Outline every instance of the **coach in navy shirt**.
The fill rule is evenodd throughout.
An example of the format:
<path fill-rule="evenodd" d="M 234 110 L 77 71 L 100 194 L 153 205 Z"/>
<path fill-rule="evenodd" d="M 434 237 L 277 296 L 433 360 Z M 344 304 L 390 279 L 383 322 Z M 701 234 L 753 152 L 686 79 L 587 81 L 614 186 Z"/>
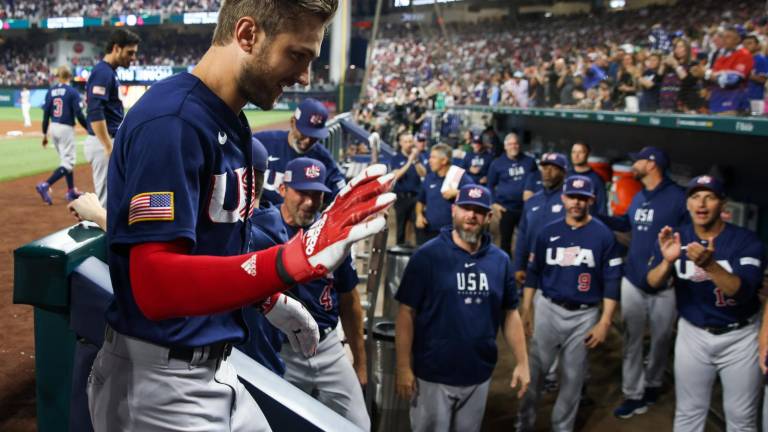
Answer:
<path fill-rule="evenodd" d="M 331 191 L 325 198 L 327 203 L 331 201 L 346 183 L 345 178 L 338 165 L 328 150 L 322 145 L 316 145 L 317 141 L 327 138 L 330 134 L 326 124 L 329 114 L 322 102 L 308 97 L 297 108 L 291 118 L 289 130 L 272 130 L 257 132 L 253 136 L 263 143 L 269 155 L 267 171 L 265 175 L 264 192 L 260 201 L 266 201 L 279 205 L 283 200 L 279 193 L 279 185 L 283 183 L 287 164 L 292 160 L 302 156 L 311 158 L 321 161 L 327 169 L 326 185 Z"/>
<path fill-rule="evenodd" d="M 480 135 L 473 135 L 471 146 L 471 151 L 467 152 L 462 162 L 462 166 L 467 172 L 473 183 L 484 185 L 488 184 L 488 171 L 493 158 L 493 154 L 483 143 Z"/>
<path fill-rule="evenodd" d="M 421 178 L 425 176 L 427 172 L 422 162 L 421 153 L 415 144 L 413 135 L 407 132 L 403 132 L 398 139 L 400 151 L 390 159 L 390 169 L 395 175 L 396 182 L 393 190 L 397 196 L 397 200 L 394 205 L 397 227 L 397 244 L 404 244 L 406 227 L 408 221 L 414 222 L 415 216 L 414 210 L 421 185 Z"/>
<path fill-rule="evenodd" d="M 444 227 L 439 236 L 420 247 L 411 258 L 404 272 L 396 297 L 400 304 L 396 328 L 397 368 L 397 393 L 411 403 L 410 418 L 413 431 L 480 431 L 490 379 L 497 360 L 496 336 L 500 325 L 504 325 L 503 332 L 506 340 L 513 350 L 517 363 L 513 372 L 511 386 L 520 385 L 518 398 L 525 392 L 529 378 L 528 364 L 523 330 L 517 308 L 518 296 L 508 255 L 492 244 L 487 228 L 491 215 L 491 198 L 488 189 L 478 185 L 468 185 L 461 188 L 452 211 L 452 226 Z"/>
<path fill-rule="evenodd" d="M 528 260 L 529 254 L 534 248 L 536 239 L 541 229 L 549 223 L 564 216 L 564 208 L 561 197 L 562 193 L 562 187 L 567 167 L 567 158 L 561 153 L 545 153 L 539 162 L 542 179 L 543 189 L 535 194 L 525 202 L 516 240 L 513 266 L 517 282 L 522 285 L 525 281 L 526 267 Z"/>
<path fill-rule="evenodd" d="M 622 281 L 621 292 L 622 313 L 624 322 L 623 391 L 625 400 L 613 413 L 620 418 L 628 418 L 635 414 L 641 414 L 658 398 L 672 340 L 672 331 L 676 318 L 674 292 L 666 286 L 656 290 L 647 284 L 648 262 L 652 255 L 658 232 L 666 225 L 674 227 L 680 226 L 687 218 L 685 191 L 665 174 L 670 160 L 665 152 L 655 147 L 645 147 L 640 152 L 629 154 L 634 161 L 632 168 L 634 176 L 643 183 L 644 189 L 635 195 L 626 214 L 620 217 L 599 216 L 613 231 L 631 231 L 632 235 L 626 260 L 624 277 Z M 651 329 L 650 347 L 647 366 L 643 366 L 643 343 L 647 325 Z"/>
<path fill-rule="evenodd" d="M 593 206 L 590 210 L 591 215 L 603 214 L 607 214 L 607 194 L 604 180 L 592 169 L 588 163 L 589 156 L 591 152 L 590 146 L 583 141 L 577 141 L 572 145 L 570 154 L 571 158 L 571 165 L 568 174 L 576 174 L 589 177 L 593 185 L 595 194 L 595 198 Z"/>
<path fill-rule="evenodd" d="M 534 159 L 522 153 L 517 135 L 509 132 L 505 138 L 504 145 L 505 153 L 493 160 L 489 167 L 488 178 L 488 187 L 493 195 L 493 211 L 500 216 L 499 226 L 500 234 L 500 246 L 503 251 L 510 253 L 512 236 L 515 228 L 519 222 L 523 206 L 523 191 L 526 177 L 538 170 Z"/>
<path fill-rule="evenodd" d="M 416 205 L 416 213 L 417 243 L 421 244 L 438 235 L 441 228 L 451 224 L 451 205 L 458 191 L 450 188 L 441 193 L 441 189 L 451 165 L 451 148 L 444 144 L 439 144 L 432 147 L 429 158 L 430 171 L 425 177 L 421 187 Z M 459 187 L 472 182 L 465 172 L 460 178 Z"/>
<path fill-rule="evenodd" d="M 103 207 L 107 205 L 107 178 L 108 164 L 112 149 L 112 141 L 124 117 L 124 108 L 119 96 L 119 83 L 116 72 L 117 67 L 129 67 L 131 62 L 135 61 L 140 40 L 139 36 L 125 29 L 117 29 L 111 34 L 106 47 L 106 54 L 102 60 L 94 66 L 86 84 L 88 135 L 84 143 L 85 158 L 91 163 L 95 191 Z"/>
<path fill-rule="evenodd" d="M 676 409 L 674 423 L 674 431 L 696 431 L 705 429 L 713 383 L 718 377 L 723 387 L 723 402 L 727 429 L 737 431 L 756 430 L 758 403 L 764 380 L 758 365 L 758 315 L 760 308 L 758 293 L 762 285 L 765 266 L 765 246 L 753 231 L 724 222 L 721 217 L 726 200 L 722 183 L 714 177 L 703 175 L 695 178 L 688 184 L 686 205 L 692 221 L 676 229 L 666 225 L 659 233 L 647 279 L 651 287 L 662 289 L 671 277 L 673 281 L 679 316 L 674 355 Z"/>
<path fill-rule="evenodd" d="M 546 373 L 559 357 L 563 363 L 560 389 L 551 416 L 551 431 L 573 431 L 582 390 L 587 359 L 587 349 L 595 348 L 604 341 L 611 326 L 611 320 L 618 303 L 622 261 L 613 233 L 601 222 L 591 217 L 589 209 L 594 200 L 593 185 L 588 177 L 575 175 L 566 179 L 561 198 L 566 210 L 564 217 L 548 224 L 537 237 L 529 262 L 521 314 L 526 330 L 531 339 L 531 387 L 520 405 L 517 430 L 523 432 L 532 431 L 535 423 L 536 407 Z M 536 297 L 534 306 L 534 295 L 537 290 L 542 294 Z"/>

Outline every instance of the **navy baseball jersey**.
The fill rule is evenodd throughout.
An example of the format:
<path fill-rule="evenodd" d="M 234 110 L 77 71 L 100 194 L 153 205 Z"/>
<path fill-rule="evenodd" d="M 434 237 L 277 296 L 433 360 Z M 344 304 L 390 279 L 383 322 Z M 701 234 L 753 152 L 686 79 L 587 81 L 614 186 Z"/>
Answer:
<path fill-rule="evenodd" d="M 317 279 L 308 283 L 297 285 L 291 288 L 290 292 L 306 307 L 317 323 L 321 333 L 328 328 L 335 328 L 339 321 L 338 293 L 346 293 L 351 291 L 355 288 L 359 281 L 351 256 L 349 254 L 342 263 L 330 276 Z M 294 236 L 299 229 L 285 225 L 290 237 Z"/>
<path fill-rule="evenodd" d="M 74 126 L 76 119 L 86 128 L 86 121 L 80 105 L 80 94 L 72 87 L 65 84 L 59 83 L 48 90 L 43 107 L 43 113 L 44 117 L 49 118 L 51 122 Z"/>
<path fill-rule="evenodd" d="M 393 191 L 396 193 L 418 193 L 421 185 L 421 179 L 418 174 L 414 165 L 411 165 L 405 173 L 395 184 Z M 389 163 L 390 171 L 401 169 L 407 163 L 408 157 L 399 152 L 391 158 Z"/>
<path fill-rule="evenodd" d="M 261 200 L 270 202 L 274 204 L 280 204 L 283 200 L 278 191 L 279 186 L 283 181 L 286 166 L 291 160 L 303 156 L 318 160 L 324 164 L 327 170 L 326 186 L 333 192 L 325 197 L 326 202 L 331 201 L 342 187 L 346 184 L 344 176 L 328 150 L 320 143 L 315 143 L 305 154 L 299 154 L 288 144 L 288 131 L 262 131 L 252 135 L 262 142 L 268 153 L 268 164 L 264 182 Z"/>
<path fill-rule="evenodd" d="M 105 120 L 110 137 L 114 137 L 118 128 L 123 120 L 124 114 L 124 108 L 122 102 L 119 97 L 119 83 L 115 69 L 108 63 L 102 60 L 94 66 L 86 84 L 87 115 L 89 135 L 95 135 L 89 123 L 96 121 Z"/>
<path fill-rule="evenodd" d="M 590 208 L 590 214 L 594 215 L 601 214 L 607 214 L 607 205 L 608 205 L 606 189 L 604 181 L 597 172 L 590 168 L 588 171 L 579 173 L 573 170 L 569 170 L 565 177 L 576 174 L 588 177 L 592 182 L 595 195 L 595 203 Z"/>
<path fill-rule="evenodd" d="M 445 177 L 440 177 L 433 172 L 429 172 L 424 179 L 419 192 L 418 201 L 425 205 L 424 213 L 428 224 L 427 229 L 434 231 L 438 231 L 443 227 L 452 225 L 451 209 L 452 201 L 445 199 L 440 191 L 442 185 Z M 472 183 L 468 175 L 463 174 L 459 182 L 458 188 Z"/>
<path fill-rule="evenodd" d="M 642 190 L 635 195 L 626 214 L 619 217 L 608 217 L 600 214 L 596 215 L 614 231 L 631 231 L 632 237 L 626 259 L 624 271 L 627 278 L 633 285 L 647 292 L 654 291 L 647 284 L 646 276 L 649 269 L 648 263 L 652 255 L 660 230 L 665 226 L 677 227 L 688 221 L 689 217 L 686 207 L 687 198 L 684 189 L 666 176 L 663 181 L 652 191 Z"/>
<path fill-rule="evenodd" d="M 534 159 L 524 154 L 519 154 L 517 158 L 511 159 L 505 154 L 503 154 L 491 162 L 488 174 L 488 188 L 492 191 L 494 202 L 500 204 L 509 210 L 520 210 L 523 206 L 523 193 L 526 180 L 532 172 L 538 172 L 536 163 Z"/>
<path fill-rule="evenodd" d="M 487 176 L 493 157 L 492 153 L 489 151 L 484 151 L 477 153 L 470 151 L 466 153 L 461 165 L 467 172 L 473 183 L 480 184 L 480 179 Z M 473 174 L 468 171 L 474 167 L 479 167 L 480 169 L 479 174 Z"/>
<path fill-rule="evenodd" d="M 523 206 L 523 213 L 518 228 L 518 232 L 515 245 L 514 263 L 513 268 L 517 271 L 526 269 L 527 263 L 530 252 L 534 250 L 536 239 L 542 229 L 548 224 L 565 216 L 565 212 L 561 197 L 562 193 L 562 188 L 557 188 L 553 190 L 543 189 L 532 196 Z"/>
<path fill-rule="evenodd" d="M 542 229 L 536 240 L 535 247 L 529 259 L 525 286 L 540 289 L 543 295 L 556 301 L 563 301 L 582 304 L 596 305 L 606 298 L 618 301 L 622 264 L 622 259 L 613 232 L 599 220 L 593 218 L 585 225 L 576 229 L 567 224 L 563 218 L 550 223 Z"/>
<path fill-rule="evenodd" d="M 524 186 L 524 190 L 529 191 L 536 193 L 542 190 L 543 187 L 540 170 L 534 170 L 526 177 Z"/>
<path fill-rule="evenodd" d="M 723 231 L 715 239 L 714 250 L 714 258 L 720 266 L 741 279 L 741 284 L 736 294 L 732 297 L 726 296 L 711 280 L 706 272 L 687 259 L 686 251 L 682 249 L 680 258 L 674 262 L 673 277 L 678 311 L 681 316 L 694 325 L 701 327 L 724 327 L 752 317 L 758 312 L 761 306 L 758 293 L 762 285 L 763 273 L 765 266 L 765 248 L 761 241 L 753 232 L 741 227 L 726 223 Z M 692 224 L 686 224 L 678 229 L 682 247 L 692 242 L 698 242 L 706 247 L 708 242 L 697 237 Z M 661 250 L 657 241 L 650 268 L 656 267 L 662 260 Z"/>
<path fill-rule="evenodd" d="M 283 342 L 281 331 L 277 329 L 269 322 L 261 311 L 255 307 L 243 308 L 243 317 L 249 331 L 249 338 L 238 346 L 241 351 L 261 364 L 281 376 L 285 374 L 285 364 L 279 355 Z M 254 251 L 264 250 L 279 244 L 287 242 L 289 238 L 278 209 L 267 202 L 264 207 L 255 210 L 251 219 L 248 251 Z"/>
<path fill-rule="evenodd" d="M 196 347 L 224 341 L 242 342 L 246 336 L 241 310 L 211 315 L 150 321 L 140 311 L 133 296 L 129 275 L 129 250 L 131 245 L 146 242 L 167 242 L 185 238 L 191 243 L 190 255 L 229 256 L 247 253 L 249 243 L 249 219 L 255 204 L 252 167 L 254 148 L 247 120 L 241 112 L 238 116 L 196 77 L 188 73 L 181 73 L 154 84 L 131 109 L 117 135 L 109 167 L 108 230 L 109 264 L 115 297 L 107 313 L 107 321 L 116 331 L 166 346 Z"/>
<path fill-rule="evenodd" d="M 415 309 L 413 352 L 414 373 L 418 377 L 427 381 L 457 386 L 467 386 L 482 383 L 490 377 L 497 360 L 496 335 L 507 311 L 518 307 L 518 295 L 508 255 L 492 244 L 489 234 L 484 235 L 480 249 L 474 254 L 470 254 L 456 245 L 451 238 L 452 228 L 446 227 L 441 231 L 439 236 L 427 242 L 412 255 L 404 271 L 398 291 L 395 296 L 396 300 Z"/>

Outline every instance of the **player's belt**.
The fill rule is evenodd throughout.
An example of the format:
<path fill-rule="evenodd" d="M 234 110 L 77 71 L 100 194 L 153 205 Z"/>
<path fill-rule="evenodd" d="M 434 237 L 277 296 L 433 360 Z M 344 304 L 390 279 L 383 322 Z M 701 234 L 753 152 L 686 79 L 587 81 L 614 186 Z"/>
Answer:
<path fill-rule="evenodd" d="M 320 334 L 319 341 L 323 341 L 329 334 L 335 330 L 335 328 L 333 327 L 327 327 L 325 328 L 320 330 L 319 332 Z"/>
<path fill-rule="evenodd" d="M 700 327 L 704 330 L 714 335 L 720 335 L 728 333 L 742 328 L 747 326 L 755 321 L 751 319 L 746 319 L 720 327 Z"/>
<path fill-rule="evenodd" d="M 190 347 L 173 347 L 169 349 L 169 358 L 183 361 L 190 362 L 195 358 L 195 354 L 198 354 L 198 359 L 207 352 L 208 354 L 207 358 L 211 360 L 224 360 L 231 354 L 232 348 L 232 344 L 223 342 L 200 347 L 188 348 Z"/>
<path fill-rule="evenodd" d="M 552 303 L 565 309 L 571 311 L 575 311 L 586 310 L 597 306 L 597 304 L 588 304 L 578 303 L 566 301 L 556 300 L 546 296 L 543 296 Z"/>

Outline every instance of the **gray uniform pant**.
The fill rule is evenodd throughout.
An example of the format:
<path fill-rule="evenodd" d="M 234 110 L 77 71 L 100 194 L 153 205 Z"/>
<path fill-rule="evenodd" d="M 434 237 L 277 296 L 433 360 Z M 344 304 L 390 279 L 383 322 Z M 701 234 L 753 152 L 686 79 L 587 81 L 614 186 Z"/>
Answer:
<path fill-rule="evenodd" d="M 678 324 L 674 364 L 676 401 L 676 409 L 674 423 L 674 432 L 704 431 L 714 381 L 719 375 L 723 390 L 723 404 L 728 432 L 743 432 L 756 431 L 758 403 L 763 381 L 758 363 L 757 325 L 753 323 L 742 328 L 720 335 L 714 335 L 693 325 L 682 317 Z"/>
<path fill-rule="evenodd" d="M 89 135 L 84 142 L 84 151 L 86 159 L 91 164 L 94 187 L 96 193 L 102 206 L 106 208 L 107 202 L 107 174 L 109 161 L 109 157 L 107 156 L 103 146 L 99 139 L 93 135 Z"/>
<path fill-rule="evenodd" d="M 624 323 L 624 340 L 622 374 L 622 391 L 626 399 L 642 399 L 646 387 L 660 387 L 668 361 L 672 342 L 674 325 L 677 318 L 675 293 L 673 289 L 666 289 L 654 294 L 649 294 L 636 287 L 627 278 L 623 278 L 621 284 L 621 310 Z M 650 327 L 650 343 L 647 366 L 643 367 L 643 341 L 647 325 Z"/>
<path fill-rule="evenodd" d="M 410 409 L 410 419 L 412 432 L 476 432 L 480 431 L 485 410 L 490 379 L 478 385 L 466 386 L 453 386 L 417 379 L 417 390 Z"/>
<path fill-rule="evenodd" d="M 76 162 L 76 153 L 74 127 L 69 125 L 52 122 L 48 128 L 52 141 L 60 159 L 60 163 L 59 165 L 69 171 L 72 170 Z"/>
<path fill-rule="evenodd" d="M 301 354 L 293 351 L 289 344 L 284 345 L 280 354 L 286 365 L 285 379 L 367 432 L 371 426 L 363 395 L 361 386 L 351 363 L 347 357 L 336 330 L 332 330 L 319 345 L 315 356 L 308 359 Z"/>
<path fill-rule="evenodd" d="M 599 320 L 599 308 L 595 307 L 583 310 L 571 311 L 554 304 L 544 296 L 539 295 L 535 297 L 534 330 L 530 345 L 529 356 L 531 380 L 528 390 L 522 400 L 518 412 L 517 427 L 519 431 L 534 431 L 537 405 L 542 391 L 544 377 L 557 357 L 561 356 L 562 361 L 560 387 L 551 418 L 551 430 L 556 432 L 573 430 L 580 400 L 587 357 L 586 336 Z"/>
<path fill-rule="evenodd" d="M 90 413 L 95 432 L 132 431 L 153 432 L 157 431 L 202 432 L 254 432 L 271 431 L 270 427 L 260 408 L 239 380 L 233 366 L 225 360 L 208 359 L 204 351 L 199 349 L 191 362 L 169 359 L 169 349 L 138 339 L 119 334 L 108 330 L 104 343 L 94 362 L 87 386 Z"/>

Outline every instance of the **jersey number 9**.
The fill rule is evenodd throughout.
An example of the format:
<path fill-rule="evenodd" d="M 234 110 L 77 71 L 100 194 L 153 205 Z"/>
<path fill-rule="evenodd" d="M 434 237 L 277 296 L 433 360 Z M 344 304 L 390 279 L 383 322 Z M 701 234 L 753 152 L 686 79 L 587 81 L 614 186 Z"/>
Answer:
<path fill-rule="evenodd" d="M 581 273 L 578 277 L 578 291 L 582 292 L 586 292 L 589 291 L 591 283 L 591 274 L 589 273 Z"/>

